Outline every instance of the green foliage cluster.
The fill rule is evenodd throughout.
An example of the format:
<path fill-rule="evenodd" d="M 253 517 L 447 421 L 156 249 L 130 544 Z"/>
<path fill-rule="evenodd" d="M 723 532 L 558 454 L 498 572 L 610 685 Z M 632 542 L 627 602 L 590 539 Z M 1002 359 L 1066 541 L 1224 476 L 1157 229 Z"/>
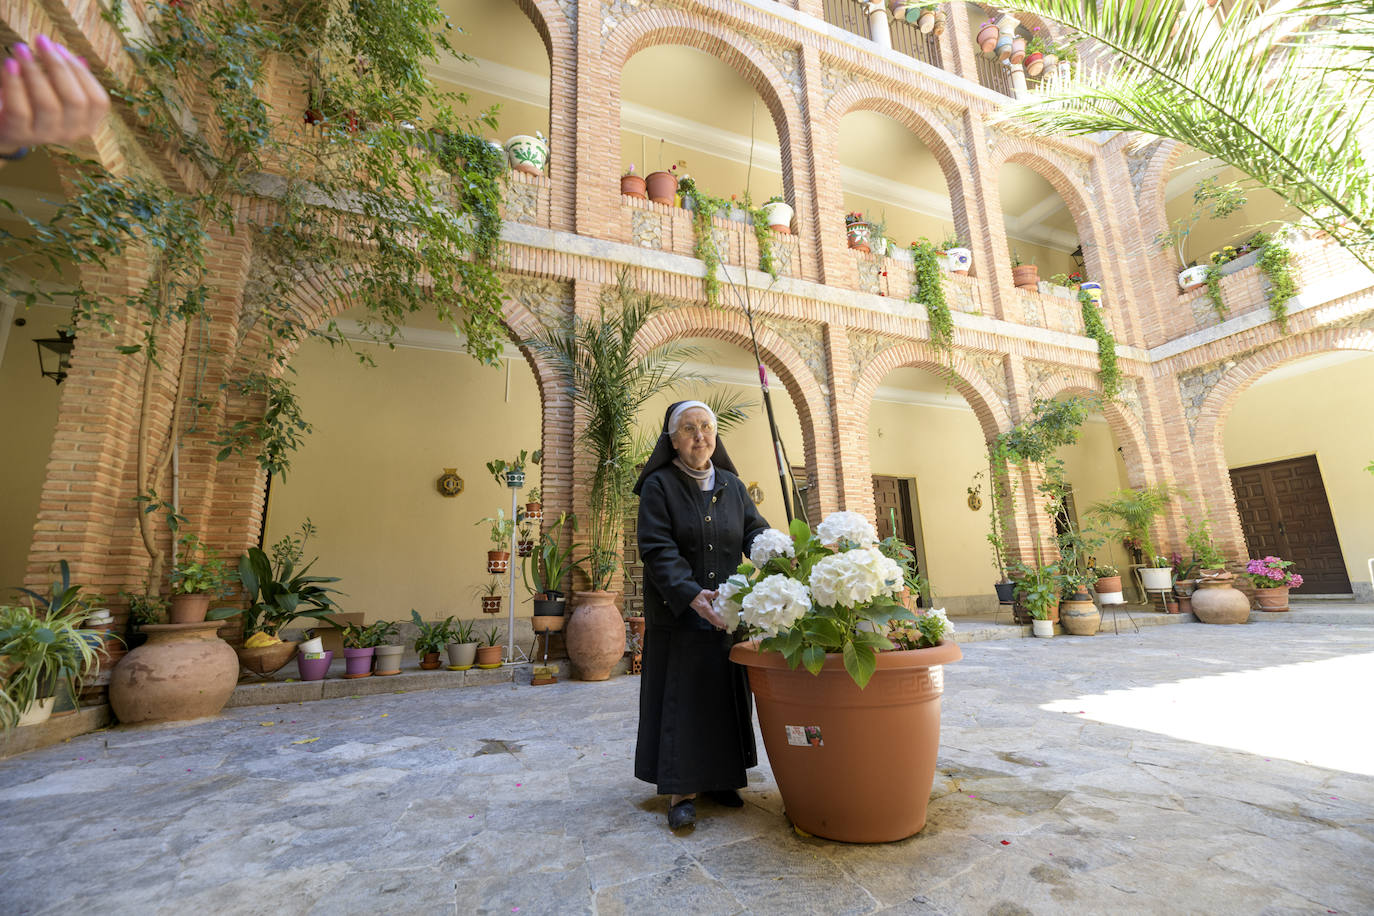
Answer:
<path fill-rule="evenodd" d="M 281 628 L 299 617 L 308 617 L 327 621 L 339 608 L 331 596 L 340 592 L 327 586 L 339 581 L 338 577 L 313 576 L 308 574 L 316 559 L 312 560 L 296 571 L 303 559 L 305 543 L 317 532 L 310 520 L 305 519 L 298 534 L 288 534 L 271 547 L 271 559 L 261 548 L 251 547 L 238 561 L 238 576 L 249 605 L 245 608 L 231 607 L 212 609 L 206 619 L 219 620 L 241 615 L 245 639 L 259 631 L 275 636 Z"/>
<path fill-rule="evenodd" d="M 1154 546 L 1149 536 L 1149 528 L 1153 520 L 1165 510 L 1174 496 L 1184 495 L 1182 489 L 1168 481 L 1136 489 L 1120 489 L 1112 493 L 1109 498 L 1094 504 L 1089 511 L 1099 518 L 1115 521 L 1114 534 L 1124 540 L 1137 540 L 1146 559 L 1155 556 Z"/>
<path fill-rule="evenodd" d="M 102 633 L 80 627 L 89 610 L 88 600 L 82 596 L 82 586 L 71 581 L 69 564 L 64 560 L 59 562 L 60 576 L 46 595 L 24 588 L 17 589 L 29 600 L 29 606 L 0 606 L 0 694 L 0 730 L 9 730 L 36 701 L 53 696 L 59 683 L 64 681 L 74 686 L 93 671 L 98 663 L 97 651 L 102 645 Z"/>
<path fill-rule="evenodd" d="M 398 636 L 399 626 L 398 622 L 384 621 L 377 621 L 370 625 L 346 624 L 343 628 L 343 643 L 346 648 L 373 648 L 384 645 L 388 645 Z"/>
<path fill-rule="evenodd" d="M 932 346 L 947 359 L 952 355 L 953 337 L 953 324 L 952 315 L 945 298 L 943 283 L 943 271 L 934 244 L 924 237 L 911 245 L 913 261 L 913 276 L 909 300 L 925 305 L 927 312 Z"/>
<path fill-rule="evenodd" d="M 1222 275 L 1219 264 L 1210 264 L 1205 267 L 1205 279 L 1208 298 L 1218 319 L 1225 319 L 1229 311 L 1224 301 L 1220 283 Z"/>
<path fill-rule="evenodd" d="M 412 608 L 411 613 L 413 622 L 417 629 L 417 636 L 413 644 L 415 652 L 421 656 L 431 652 L 441 652 L 447 644 L 454 639 L 454 617 L 451 615 L 442 621 L 431 623 L 425 623 L 416 610 Z"/>
<path fill-rule="evenodd" d="M 759 268 L 776 280 L 779 275 L 771 231 L 763 209 L 754 207 L 747 191 L 743 203 L 714 196 L 702 190 L 692 180 L 688 179 L 679 184 L 679 191 L 691 205 L 694 240 L 694 256 L 701 260 L 705 268 L 703 288 L 707 304 L 713 307 L 719 305 L 720 284 L 718 270 L 721 264 L 720 254 L 713 231 L 713 219 L 717 216 L 726 216 L 734 209 L 742 209 L 750 219 L 759 249 Z"/>
<path fill-rule="evenodd" d="M 1271 240 L 1262 249 L 1257 264 L 1259 268 L 1266 276 L 1269 282 L 1266 298 L 1272 315 L 1282 333 L 1287 334 L 1287 302 L 1297 293 L 1296 284 L 1291 272 L 1292 254 L 1288 248 L 1275 240 Z"/>
<path fill-rule="evenodd" d="M 1099 365 L 1098 379 L 1102 389 L 1102 397 L 1104 401 L 1114 400 L 1121 388 L 1121 374 L 1117 363 L 1116 344 L 1114 337 L 1105 325 L 1101 312 L 1086 292 L 1080 291 L 1079 298 L 1084 326 L 1087 335 L 1095 339 L 1098 347 Z"/>
<path fill-rule="evenodd" d="M 202 544 L 196 535 L 184 535 L 179 540 L 179 557 L 171 573 L 172 592 L 176 594 L 202 594 L 206 593 L 223 594 L 230 575 L 227 564 L 214 550 Z"/>

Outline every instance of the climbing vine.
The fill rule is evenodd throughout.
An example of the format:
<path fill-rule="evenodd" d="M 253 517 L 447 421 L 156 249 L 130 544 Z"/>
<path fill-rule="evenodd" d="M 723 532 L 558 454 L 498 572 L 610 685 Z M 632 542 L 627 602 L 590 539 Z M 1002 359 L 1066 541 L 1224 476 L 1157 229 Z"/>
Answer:
<path fill-rule="evenodd" d="M 144 381 L 137 444 L 137 492 L 147 500 L 180 439 L 232 393 L 247 397 L 266 408 L 260 419 L 239 421 L 218 432 L 219 458 L 250 453 L 268 473 L 285 474 L 293 451 L 309 431 L 289 380 L 288 358 L 307 337 L 347 344 L 333 322 L 320 329 L 304 318 L 314 302 L 346 299 L 360 307 L 365 328 L 378 341 L 393 337 L 409 314 L 430 309 L 464 335 L 469 353 L 487 364 L 497 361 L 504 338 L 497 266 L 504 159 L 476 131 L 497 126 L 492 110 L 470 116 L 457 113 L 466 99 L 434 88 L 424 64 L 454 53 L 444 34 L 450 24 L 434 0 L 316 0 L 264 5 L 241 0 L 195 3 L 153 2 L 147 23 L 130 28 L 118 3 L 106 15 L 125 37 L 134 72 L 128 83 L 111 87 L 155 153 L 176 156 L 185 181 L 169 182 L 173 169 L 135 161 L 121 175 L 73 154 L 54 153 L 71 188 L 67 200 L 45 219 L 21 213 L 30 231 L 5 238 L 0 260 L 0 289 L 29 303 L 42 299 L 73 302 L 69 331 L 103 330 L 136 339 L 117 348 L 138 363 Z M 216 235 L 245 237 L 254 248 L 232 346 L 211 351 L 201 342 L 215 336 L 208 305 L 217 290 L 206 264 Z M 154 431 L 155 367 L 175 372 L 170 436 Z M 269 102 L 268 62 L 310 87 L 298 107 Z M 157 589 L 162 560 L 144 510 L 139 525 L 152 564 L 151 587 Z M 205 359 L 223 359 L 219 391 L 201 391 Z M 142 267 L 127 285 L 100 282 L 108 269 Z M 50 283 L 66 264 L 78 266 L 75 281 Z"/>
<path fill-rule="evenodd" d="M 728 215 L 733 209 L 741 209 L 751 221 L 759 249 L 759 269 L 767 273 L 775 280 L 780 276 L 773 248 L 772 234 L 763 210 L 754 207 L 747 191 L 743 203 L 714 196 L 702 190 L 690 179 L 684 179 L 679 185 L 679 191 L 691 205 L 694 236 L 694 256 L 701 260 L 705 268 L 703 289 L 708 306 L 716 307 L 719 303 L 720 283 L 717 272 L 722 262 L 714 234 L 713 217 L 720 215 Z"/>
<path fill-rule="evenodd" d="M 944 296 L 943 273 L 934 244 L 924 238 L 911 244 L 913 262 L 913 277 L 909 300 L 924 305 L 927 311 L 932 346 L 947 359 L 951 357 L 953 342 L 953 318 Z"/>
<path fill-rule="evenodd" d="M 1219 265 L 1212 264 L 1205 267 L 1205 278 L 1207 295 L 1218 318 L 1224 320 L 1228 313 L 1228 309 L 1224 302 L 1220 282 L 1222 275 Z"/>
<path fill-rule="evenodd" d="M 1099 369 L 1098 376 L 1104 402 L 1113 400 L 1120 391 L 1121 377 L 1116 354 L 1116 341 L 1102 318 L 1101 311 L 1086 292 L 1080 291 L 1079 298 L 1085 332 L 1097 342 L 1099 361 Z"/>
<path fill-rule="evenodd" d="M 1292 253 L 1288 248 L 1274 239 L 1263 246 L 1257 265 L 1269 280 L 1269 286 L 1266 295 L 1269 308 L 1282 333 L 1287 335 L 1287 303 L 1296 293 L 1296 284 L 1291 272 Z"/>

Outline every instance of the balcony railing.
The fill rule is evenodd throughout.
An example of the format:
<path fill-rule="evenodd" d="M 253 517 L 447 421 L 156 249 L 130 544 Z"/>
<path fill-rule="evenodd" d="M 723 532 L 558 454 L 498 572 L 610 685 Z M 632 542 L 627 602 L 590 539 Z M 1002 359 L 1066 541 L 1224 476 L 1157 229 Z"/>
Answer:
<path fill-rule="evenodd" d="M 1014 97 L 1014 92 L 1011 84 L 1010 71 L 997 57 L 989 58 L 979 53 L 975 53 L 976 67 L 980 84 L 985 87 L 1001 93 L 1010 97 Z"/>
<path fill-rule="evenodd" d="M 936 67 L 942 67 L 938 38 L 932 33 L 922 34 L 916 24 L 900 19 L 890 19 L 890 32 L 893 49 Z M 869 16 L 864 6 L 855 0 L 822 0 L 825 21 L 866 39 L 872 40 Z"/>
<path fill-rule="evenodd" d="M 862 6 L 854 0 L 823 0 L 824 17 L 827 22 L 840 27 L 866 39 L 872 39 L 867 15 Z"/>

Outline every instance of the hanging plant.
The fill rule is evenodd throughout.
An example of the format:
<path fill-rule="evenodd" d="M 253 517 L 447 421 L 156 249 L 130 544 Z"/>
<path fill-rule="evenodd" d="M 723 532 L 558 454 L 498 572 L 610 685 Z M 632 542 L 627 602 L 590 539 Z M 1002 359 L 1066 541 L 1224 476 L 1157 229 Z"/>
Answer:
<path fill-rule="evenodd" d="M 1287 302 L 1297 293 L 1296 284 L 1291 272 L 1292 254 L 1288 248 L 1274 239 L 1263 246 L 1257 264 L 1268 279 L 1269 285 L 1266 296 L 1270 311 L 1282 334 L 1287 334 Z"/>
<path fill-rule="evenodd" d="M 774 280 L 780 278 L 773 247 L 773 233 L 767 213 L 761 208 L 754 208 L 749 193 L 745 192 L 745 208 L 751 217 L 759 250 L 759 269 L 768 274 Z"/>
<path fill-rule="evenodd" d="M 1098 377 L 1102 390 L 1103 401 L 1113 401 L 1121 388 L 1121 378 L 1115 350 L 1116 342 L 1113 336 L 1106 326 L 1099 308 L 1087 292 L 1079 291 L 1079 299 L 1086 334 L 1095 339 L 1098 347 L 1099 367 Z"/>
<path fill-rule="evenodd" d="M 1220 284 L 1222 274 L 1219 265 L 1214 263 L 1207 266 L 1205 270 L 1205 280 L 1207 292 L 1207 296 L 1218 319 L 1223 320 L 1227 317 L 1229 310 L 1225 304 Z"/>
<path fill-rule="evenodd" d="M 924 237 L 911 245 L 913 260 L 913 276 L 909 300 L 923 305 L 927 308 L 931 345 L 948 361 L 952 358 L 953 336 L 953 324 L 952 315 L 945 298 L 942 281 L 943 272 L 935 245 Z"/>

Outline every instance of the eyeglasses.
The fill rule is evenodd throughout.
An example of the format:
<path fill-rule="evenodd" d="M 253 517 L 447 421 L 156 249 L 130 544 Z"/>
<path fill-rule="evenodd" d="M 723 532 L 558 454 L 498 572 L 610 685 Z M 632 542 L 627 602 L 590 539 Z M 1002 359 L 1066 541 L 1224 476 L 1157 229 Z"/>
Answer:
<path fill-rule="evenodd" d="M 716 426 L 712 423 L 707 422 L 699 425 L 690 423 L 680 425 L 677 430 L 678 434 L 690 438 L 695 438 L 699 432 L 703 437 L 709 438 L 714 435 L 716 431 Z"/>

